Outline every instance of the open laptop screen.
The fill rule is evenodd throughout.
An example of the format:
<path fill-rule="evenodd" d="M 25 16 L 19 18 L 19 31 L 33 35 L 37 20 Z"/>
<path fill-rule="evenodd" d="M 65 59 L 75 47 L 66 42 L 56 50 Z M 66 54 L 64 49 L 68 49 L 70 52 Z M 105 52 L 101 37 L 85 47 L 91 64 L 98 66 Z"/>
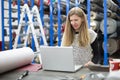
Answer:
<path fill-rule="evenodd" d="M 61 46 L 63 47 L 60 47 L 56 46 L 58 47 L 54 46 L 41 46 L 40 49 L 41 54 L 42 66 L 44 70 L 49 70 L 64 71 L 73 71 L 74 73 L 75 69 L 75 66 L 73 58 L 73 47 L 65 47 Z"/>

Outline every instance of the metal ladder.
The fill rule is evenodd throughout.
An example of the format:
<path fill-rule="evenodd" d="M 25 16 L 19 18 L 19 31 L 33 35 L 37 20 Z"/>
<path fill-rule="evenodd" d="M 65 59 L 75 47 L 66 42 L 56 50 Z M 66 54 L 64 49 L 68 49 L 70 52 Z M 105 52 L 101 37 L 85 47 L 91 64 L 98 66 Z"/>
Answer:
<path fill-rule="evenodd" d="M 47 42 L 44 32 L 40 16 L 37 6 L 33 6 L 32 10 L 30 10 L 28 5 L 27 4 L 23 4 L 25 5 L 23 6 L 20 20 L 18 27 L 18 28 L 14 44 L 13 48 L 16 48 L 23 47 L 27 46 L 28 38 L 31 36 L 33 36 L 34 42 L 35 42 L 36 52 L 41 52 L 39 51 L 40 49 L 39 50 L 40 47 L 38 39 L 41 40 L 40 37 L 42 37 L 44 45 L 48 45 Z M 24 37 L 23 40 L 24 38 L 24 42 L 22 44 L 18 44 L 18 41 L 20 37 Z M 26 31 L 25 32 L 23 28 L 24 26 L 22 25 L 27 25 L 28 26 Z M 25 16 L 27 14 L 28 20 L 26 23 L 24 20 Z M 36 30 L 38 30 L 40 33 L 41 34 L 36 34 Z M 37 29 L 36 29 L 36 25 L 37 25 Z"/>

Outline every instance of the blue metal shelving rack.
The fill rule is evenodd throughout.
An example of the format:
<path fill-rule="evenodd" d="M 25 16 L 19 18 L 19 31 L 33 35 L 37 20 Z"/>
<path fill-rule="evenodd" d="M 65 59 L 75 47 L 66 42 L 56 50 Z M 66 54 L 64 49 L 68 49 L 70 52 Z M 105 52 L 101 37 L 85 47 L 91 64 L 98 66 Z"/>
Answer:
<path fill-rule="evenodd" d="M 107 0 L 104 0 L 103 4 L 104 6 L 104 65 L 107 65 L 108 63 L 108 59 L 107 44 Z M 53 24 L 54 23 L 53 20 L 54 22 L 53 17 L 53 0 L 50 0 L 50 5 L 49 7 L 50 11 L 50 15 L 49 13 L 50 17 L 50 31 L 49 29 L 50 33 L 49 33 L 50 35 L 50 46 L 53 46 L 54 42 L 53 44 L 54 37 Z M 12 18 L 11 13 L 12 9 L 11 8 L 11 0 L 9 0 L 9 29 L 10 37 L 9 35 L 10 42 L 9 49 L 12 49 L 12 31 L 11 16 Z M 1 1 L 2 8 L 2 12 L 1 10 L 2 16 L 2 49 L 3 51 L 5 47 L 4 34 L 4 0 Z M 59 17 L 58 19 L 58 46 L 60 46 L 61 42 L 61 21 Z M 91 3 L 90 5 L 90 0 L 87 0 L 87 14 L 88 18 L 87 16 L 88 21 L 88 25 L 90 28 L 90 7 Z M 40 0 L 41 3 L 40 8 L 40 14 L 42 22 L 42 25 L 44 25 L 43 17 L 44 15 L 43 9 L 44 10 L 43 4 L 43 0 Z M 19 25 L 20 15 L 20 0 L 17 0 L 18 10 L 17 9 L 18 13 L 18 23 Z M 69 0 L 66 0 L 66 15 L 68 14 L 70 7 Z M 61 17 L 61 11 L 60 6 L 61 6 L 60 4 L 61 0 L 58 0 L 58 15 L 56 16 Z M 75 0 L 76 7 L 77 6 L 81 4 L 78 4 L 78 0 Z M 32 0 L 31 0 L 32 4 L 33 5 L 34 5 L 34 1 Z M 25 0 L 25 3 L 27 3 L 27 0 Z M 117 1 L 120 2 L 120 0 Z M 31 45 L 34 46 L 34 44 Z"/>

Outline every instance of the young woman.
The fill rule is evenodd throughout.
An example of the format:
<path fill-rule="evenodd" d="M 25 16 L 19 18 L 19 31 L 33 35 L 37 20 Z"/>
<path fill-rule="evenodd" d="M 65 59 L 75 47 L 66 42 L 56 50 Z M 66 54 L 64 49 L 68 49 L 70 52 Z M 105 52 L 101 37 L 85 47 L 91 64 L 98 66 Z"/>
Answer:
<path fill-rule="evenodd" d="M 97 48 L 98 47 L 94 45 L 98 45 L 96 43 L 97 34 L 91 29 L 88 29 L 88 26 L 86 16 L 82 9 L 78 8 L 80 7 L 75 7 L 73 8 L 69 11 L 69 12 L 67 17 L 65 29 L 62 39 L 61 46 L 73 46 L 74 60 L 75 63 L 78 64 L 83 64 L 84 66 L 88 66 L 90 64 L 94 64 L 98 63 L 99 56 Z"/>

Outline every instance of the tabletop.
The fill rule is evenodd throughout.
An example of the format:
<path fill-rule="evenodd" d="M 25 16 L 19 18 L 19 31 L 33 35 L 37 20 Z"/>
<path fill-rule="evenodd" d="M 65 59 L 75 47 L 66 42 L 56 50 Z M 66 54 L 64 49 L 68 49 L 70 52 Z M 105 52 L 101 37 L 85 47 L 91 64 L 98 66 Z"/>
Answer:
<path fill-rule="evenodd" d="M 36 72 L 29 72 L 27 76 L 26 76 L 22 79 L 21 80 L 80 80 L 80 77 L 83 75 L 91 73 L 100 74 L 105 75 L 103 76 L 107 76 L 108 72 L 102 71 L 91 71 L 91 70 L 87 68 L 83 68 L 79 70 L 76 72 L 67 72 L 53 71 L 48 71 L 42 70 L 42 69 Z M 14 70 L 13 71 L 5 72 L 7 73 L 0 74 L 0 80 L 19 80 L 18 78 L 26 71 L 22 71 Z"/>

